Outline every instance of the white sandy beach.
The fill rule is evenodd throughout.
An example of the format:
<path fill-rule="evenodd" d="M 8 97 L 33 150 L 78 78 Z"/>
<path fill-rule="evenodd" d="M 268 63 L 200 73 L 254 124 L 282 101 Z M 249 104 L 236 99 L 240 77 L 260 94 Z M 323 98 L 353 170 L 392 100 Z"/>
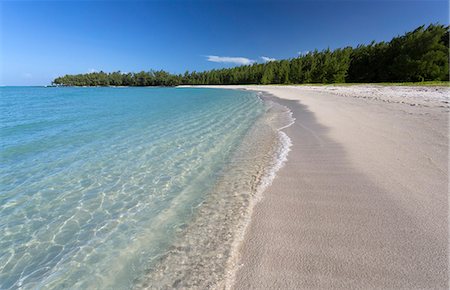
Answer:
<path fill-rule="evenodd" d="M 303 289 L 307 288 L 326 289 L 332 288 L 349 289 L 448 289 L 448 132 L 449 88 L 423 87 L 346 86 L 234 86 L 269 93 L 291 109 L 296 120 L 295 124 L 284 130 L 292 140 L 293 145 L 286 164 L 278 173 L 272 185 L 264 193 L 264 198 L 254 209 L 252 220 L 240 249 L 239 267 L 233 289 Z"/>

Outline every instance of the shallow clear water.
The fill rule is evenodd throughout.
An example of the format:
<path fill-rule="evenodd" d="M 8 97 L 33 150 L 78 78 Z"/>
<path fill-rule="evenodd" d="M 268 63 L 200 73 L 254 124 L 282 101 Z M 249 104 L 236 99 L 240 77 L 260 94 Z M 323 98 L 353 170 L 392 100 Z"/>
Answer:
<path fill-rule="evenodd" d="M 66 88 L 2 87 L 0 91 L 1 192 L 0 201 L 0 288 L 33 287 L 60 288 L 109 287 L 130 288 L 168 249 L 197 213 L 199 206 L 206 200 L 224 174 L 227 164 L 251 128 L 266 111 L 265 105 L 254 93 L 228 90 L 182 88 Z"/>

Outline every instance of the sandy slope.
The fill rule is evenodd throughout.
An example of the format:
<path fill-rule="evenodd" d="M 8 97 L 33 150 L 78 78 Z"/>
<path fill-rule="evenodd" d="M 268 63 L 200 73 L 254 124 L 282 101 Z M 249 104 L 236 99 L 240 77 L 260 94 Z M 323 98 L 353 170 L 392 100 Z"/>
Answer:
<path fill-rule="evenodd" d="M 234 285 L 235 289 L 363 288 L 391 288 L 400 289 L 425 288 L 448 289 L 448 105 L 448 88 L 411 88 L 413 99 L 395 93 L 396 88 L 381 88 L 379 92 L 363 87 L 326 89 L 303 87 L 250 86 L 246 88 L 267 92 L 279 97 L 281 102 L 292 109 L 297 122 L 284 131 L 292 138 L 293 146 L 286 164 L 279 172 L 273 184 L 264 194 L 264 199 L 256 207 L 241 250 L 240 266 Z"/>

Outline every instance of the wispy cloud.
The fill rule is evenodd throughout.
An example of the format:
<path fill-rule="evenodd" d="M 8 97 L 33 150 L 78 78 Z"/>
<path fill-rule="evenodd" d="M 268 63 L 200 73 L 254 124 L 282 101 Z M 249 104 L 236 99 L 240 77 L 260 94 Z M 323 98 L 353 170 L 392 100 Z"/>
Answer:
<path fill-rule="evenodd" d="M 88 73 L 91 73 L 98 72 L 98 70 L 93 68 L 90 68 L 88 71 Z"/>
<path fill-rule="evenodd" d="M 274 61 L 277 59 L 264 56 L 261 56 L 261 59 L 265 62 L 269 62 Z"/>
<path fill-rule="evenodd" d="M 299 51 L 298 54 L 301 55 L 306 55 L 310 53 L 310 51 Z"/>
<path fill-rule="evenodd" d="M 206 56 L 207 60 L 211 62 L 224 63 L 232 63 L 242 65 L 246 65 L 251 64 L 255 62 L 254 60 L 243 57 L 233 57 L 221 56 L 210 55 Z"/>

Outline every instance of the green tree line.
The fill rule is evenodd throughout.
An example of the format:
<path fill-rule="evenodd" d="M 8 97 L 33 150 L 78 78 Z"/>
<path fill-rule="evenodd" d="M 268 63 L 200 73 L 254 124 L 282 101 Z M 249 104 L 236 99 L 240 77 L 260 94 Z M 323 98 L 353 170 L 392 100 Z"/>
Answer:
<path fill-rule="evenodd" d="M 74 75 L 66 75 L 55 79 L 52 84 L 70 86 L 160 86 L 193 85 L 260 84 L 293 84 L 316 83 L 343 83 L 348 82 L 355 83 L 439 81 L 449 81 L 449 26 L 438 24 L 432 24 L 427 27 L 421 26 L 416 29 L 401 36 L 395 37 L 389 42 L 373 42 L 368 45 L 359 45 L 354 48 L 348 47 L 332 50 L 328 49 L 306 53 L 295 58 L 223 69 L 218 69 L 201 72 L 187 72 L 183 74 L 171 74 L 162 70 L 132 73 L 111 72 L 113 73 L 97 72 Z"/>

